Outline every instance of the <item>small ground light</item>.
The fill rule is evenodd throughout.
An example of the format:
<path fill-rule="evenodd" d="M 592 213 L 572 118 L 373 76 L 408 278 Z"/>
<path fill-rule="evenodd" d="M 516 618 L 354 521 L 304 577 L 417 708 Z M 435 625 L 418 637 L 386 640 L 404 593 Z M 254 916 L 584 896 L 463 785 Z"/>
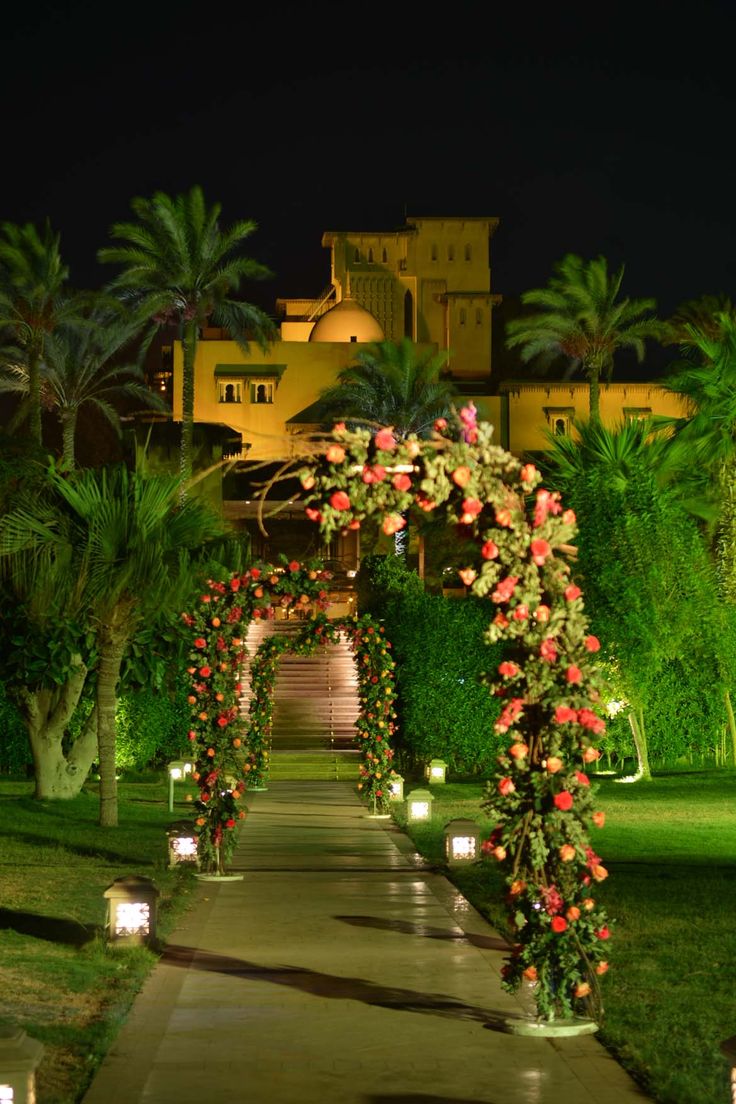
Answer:
<path fill-rule="evenodd" d="M 108 902 L 107 934 L 109 941 L 125 946 L 137 946 L 149 944 L 156 938 L 157 905 L 160 892 L 152 880 L 144 876 L 130 875 L 116 880 L 105 890 L 104 895 Z"/>
<path fill-rule="evenodd" d="M 432 759 L 428 766 L 427 776 L 430 784 L 446 783 L 446 777 L 447 765 L 442 759 Z"/>
<path fill-rule="evenodd" d="M 0 1028 L 0 1104 L 36 1104 L 35 1072 L 45 1050 L 42 1044 L 29 1036 L 19 1027 L 8 1026 Z"/>
<path fill-rule="evenodd" d="M 431 819 L 431 806 L 434 799 L 432 794 L 427 790 L 418 789 L 411 792 L 407 799 L 407 819 L 412 822 L 425 821 Z"/>
<path fill-rule="evenodd" d="M 449 822 L 445 827 L 444 832 L 446 858 L 450 866 L 467 865 L 477 861 L 480 855 L 480 830 L 474 821 L 463 818 L 458 818 Z"/>
<path fill-rule="evenodd" d="M 391 777 L 389 784 L 389 797 L 391 801 L 402 801 L 404 796 L 403 790 L 404 784 L 404 778 L 397 774 Z"/>
<path fill-rule="evenodd" d="M 174 796 L 174 781 L 180 781 L 192 772 L 193 766 L 191 762 L 183 760 L 170 761 L 167 768 L 169 781 L 169 797 L 168 806 L 169 812 L 173 812 Z"/>
<path fill-rule="evenodd" d="M 181 864 L 194 863 L 199 867 L 197 839 L 193 826 L 190 821 L 181 821 L 171 825 L 167 830 L 169 869 Z"/>

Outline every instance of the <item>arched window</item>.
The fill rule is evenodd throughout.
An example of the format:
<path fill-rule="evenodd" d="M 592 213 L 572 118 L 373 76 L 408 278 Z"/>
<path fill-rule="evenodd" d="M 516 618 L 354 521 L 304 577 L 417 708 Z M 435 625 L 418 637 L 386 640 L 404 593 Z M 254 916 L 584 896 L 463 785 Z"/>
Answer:
<path fill-rule="evenodd" d="M 411 291 L 407 290 L 404 297 L 404 336 L 414 340 L 414 324 L 413 297 Z"/>
<path fill-rule="evenodd" d="M 382 253 L 382 263 L 384 264 L 388 263 L 388 254 L 386 248 L 383 248 Z"/>
<path fill-rule="evenodd" d="M 254 404 L 269 404 L 273 403 L 274 397 L 274 385 L 272 381 L 261 382 L 253 381 L 250 386 L 250 401 Z"/>
<path fill-rule="evenodd" d="M 482 325 L 483 321 L 483 312 L 482 308 L 476 308 L 475 317 L 476 325 Z"/>
<path fill-rule="evenodd" d="M 354 253 L 354 262 L 356 263 L 360 263 L 360 253 L 358 248 L 355 248 Z"/>
<path fill-rule="evenodd" d="M 373 264 L 374 262 L 374 255 L 372 247 L 368 249 L 368 263 Z"/>
<path fill-rule="evenodd" d="M 472 259 L 472 249 L 471 244 L 467 243 L 464 250 L 464 258 L 466 262 L 470 262 Z"/>
<path fill-rule="evenodd" d="M 567 419 L 560 417 L 554 420 L 554 436 L 567 436 Z"/>
<path fill-rule="evenodd" d="M 464 326 L 466 323 L 466 312 L 465 308 L 461 308 L 459 314 L 459 321 L 461 326 Z"/>
<path fill-rule="evenodd" d="M 229 382 L 219 381 L 218 401 L 221 403 L 241 403 L 241 381 L 233 382 Z"/>
<path fill-rule="evenodd" d="M 448 261 L 454 261 L 455 257 L 455 251 L 454 244 L 448 244 L 447 255 Z"/>
<path fill-rule="evenodd" d="M 437 261 L 438 257 L 438 252 L 437 245 L 433 243 L 431 247 L 431 261 Z"/>

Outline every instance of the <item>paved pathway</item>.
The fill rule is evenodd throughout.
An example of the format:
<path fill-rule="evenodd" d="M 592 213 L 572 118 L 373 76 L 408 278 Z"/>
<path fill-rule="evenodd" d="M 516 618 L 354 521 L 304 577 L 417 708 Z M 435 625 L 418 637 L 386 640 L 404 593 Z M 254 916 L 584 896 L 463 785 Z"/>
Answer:
<path fill-rule="evenodd" d="M 196 906 L 181 920 L 82 1104 L 530 1104 L 640 1104 L 647 1099 L 593 1036 L 554 1040 L 523 1038 L 497 1030 L 501 1018 L 525 1013 L 521 1002 L 502 991 L 498 982 L 505 944 L 443 876 L 426 869 L 406 836 L 389 821 L 370 819 L 348 783 L 273 782 L 267 792 L 249 795 L 250 813 L 231 867 L 245 879 L 225 884 L 199 883 Z"/>

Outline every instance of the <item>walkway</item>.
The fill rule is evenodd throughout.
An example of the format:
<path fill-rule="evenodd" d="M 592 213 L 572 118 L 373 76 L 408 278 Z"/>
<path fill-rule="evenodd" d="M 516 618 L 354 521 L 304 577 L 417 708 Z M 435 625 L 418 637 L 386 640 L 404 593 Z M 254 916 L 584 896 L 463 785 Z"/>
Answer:
<path fill-rule="evenodd" d="M 281 782 L 248 797 L 251 810 L 231 869 L 245 873 L 242 882 L 199 884 L 197 905 L 180 922 L 163 957 L 140 993 L 128 1019 L 82 1104 L 555 1104 L 640 1104 L 647 1099 L 592 1036 L 556 1040 L 523 1038 L 496 1030 L 499 1018 L 522 1013 L 522 1005 L 499 988 L 499 969 L 505 952 L 500 938 L 442 875 L 426 870 L 407 837 L 390 822 L 369 819 L 349 783 Z"/>

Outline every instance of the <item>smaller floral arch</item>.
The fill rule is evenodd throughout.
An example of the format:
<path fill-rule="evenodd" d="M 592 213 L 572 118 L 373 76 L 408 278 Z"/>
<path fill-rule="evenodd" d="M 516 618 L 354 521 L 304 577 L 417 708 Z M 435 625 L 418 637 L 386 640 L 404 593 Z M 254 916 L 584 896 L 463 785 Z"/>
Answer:
<path fill-rule="evenodd" d="M 250 720 L 246 741 L 252 765 L 248 781 L 259 786 L 267 778 L 270 761 L 274 682 L 283 654 L 312 655 L 322 647 L 339 641 L 341 634 L 347 636 L 355 658 L 358 679 L 359 715 L 356 722 L 357 736 L 362 757 L 358 790 L 371 804 L 374 813 L 385 814 L 389 808 L 391 780 L 397 776 L 392 764 L 394 753 L 390 742 L 395 729 L 394 660 L 390 654 L 391 644 L 386 638 L 383 626 L 368 616 L 329 620 L 323 613 L 306 623 L 296 637 L 272 636 L 260 645 L 250 666 L 251 691 Z"/>

